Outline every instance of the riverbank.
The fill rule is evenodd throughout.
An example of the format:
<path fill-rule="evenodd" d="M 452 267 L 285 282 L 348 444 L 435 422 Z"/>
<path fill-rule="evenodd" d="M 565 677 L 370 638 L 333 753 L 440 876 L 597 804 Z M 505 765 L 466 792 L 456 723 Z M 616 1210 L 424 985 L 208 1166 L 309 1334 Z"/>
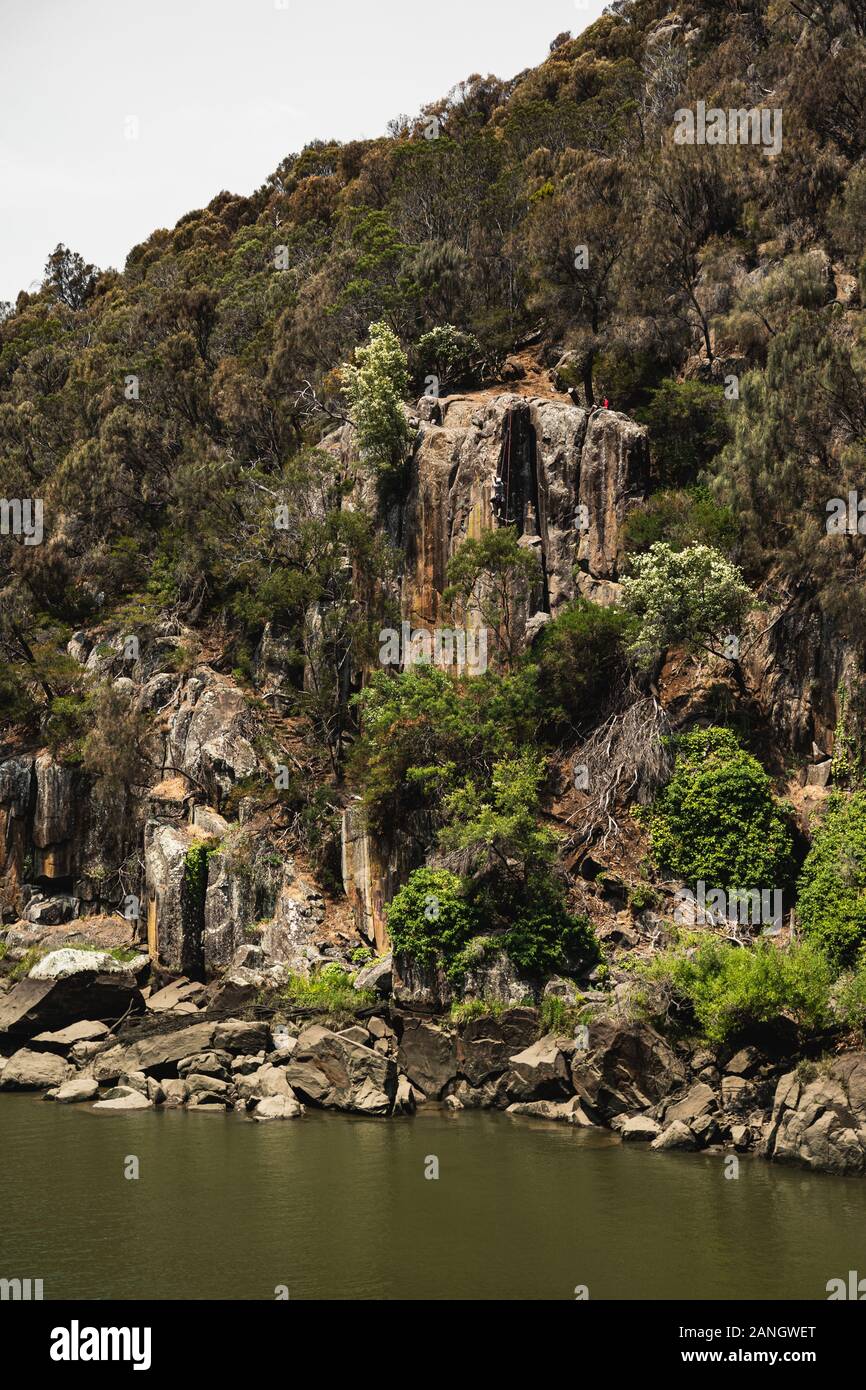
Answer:
<path fill-rule="evenodd" d="M 609 1132 L 628 1145 L 736 1156 L 748 1154 L 844 1176 L 866 1175 L 866 1054 L 854 1052 L 811 1062 L 798 1054 L 795 1037 L 769 1033 L 726 1049 L 673 1043 L 649 1026 L 596 1010 L 587 1025 L 541 1036 L 541 1012 L 528 1006 L 504 1009 L 460 1022 L 414 1015 L 382 1003 L 340 1021 L 297 1010 L 249 1004 L 235 1017 L 208 1003 L 196 1008 L 184 1001 L 165 1013 L 132 1014 L 111 1030 L 103 1021 L 82 1016 L 58 1029 L 45 1029 L 44 999 L 57 996 L 44 996 L 28 1010 L 18 987 L 4 1000 L 6 1029 L 0 1036 L 0 1091 L 36 1091 L 58 1105 L 85 1106 L 102 1115 L 178 1109 L 238 1113 L 256 1122 L 301 1121 L 318 1109 L 387 1120 L 437 1104 L 454 1113 L 466 1110 L 502 1111 L 514 1118 L 559 1123 L 572 1129 Z M 89 995 L 77 984 L 74 1011 L 80 1015 Z"/>

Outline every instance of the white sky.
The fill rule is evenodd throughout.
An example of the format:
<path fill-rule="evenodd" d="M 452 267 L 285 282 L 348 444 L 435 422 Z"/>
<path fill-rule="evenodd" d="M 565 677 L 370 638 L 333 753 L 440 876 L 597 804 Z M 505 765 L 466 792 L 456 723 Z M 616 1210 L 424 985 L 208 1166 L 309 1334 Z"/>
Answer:
<path fill-rule="evenodd" d="M 129 250 L 160 226 L 173 226 L 182 214 L 205 205 L 222 189 L 246 195 L 259 186 L 285 156 L 314 138 L 354 139 L 384 134 L 388 120 L 403 112 L 412 115 L 475 71 L 508 77 L 543 60 L 552 39 L 563 30 L 579 33 L 602 12 L 604 0 L 287 0 L 0 0 L 0 300 L 10 300 L 40 279 L 48 253 L 61 241 L 100 267 L 122 267 Z M 139 121 L 138 139 L 125 138 L 128 117 Z"/>

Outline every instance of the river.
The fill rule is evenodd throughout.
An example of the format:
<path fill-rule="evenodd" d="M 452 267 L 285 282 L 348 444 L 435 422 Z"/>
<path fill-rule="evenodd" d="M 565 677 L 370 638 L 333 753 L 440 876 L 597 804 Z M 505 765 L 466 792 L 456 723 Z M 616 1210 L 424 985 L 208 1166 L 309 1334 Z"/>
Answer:
<path fill-rule="evenodd" d="M 281 1286 L 292 1299 L 571 1299 L 582 1285 L 593 1299 L 825 1299 L 828 1279 L 866 1268 L 866 1182 L 828 1177 L 741 1158 L 738 1179 L 727 1179 L 725 1156 L 654 1153 L 618 1143 L 610 1135 L 490 1113 L 422 1111 L 412 1119 L 377 1121 L 313 1112 L 300 1121 L 260 1125 L 232 1115 L 173 1111 L 107 1115 L 53 1104 L 29 1095 L 0 1096 L 0 1277 L 42 1278 L 45 1299 L 273 1299 Z"/>

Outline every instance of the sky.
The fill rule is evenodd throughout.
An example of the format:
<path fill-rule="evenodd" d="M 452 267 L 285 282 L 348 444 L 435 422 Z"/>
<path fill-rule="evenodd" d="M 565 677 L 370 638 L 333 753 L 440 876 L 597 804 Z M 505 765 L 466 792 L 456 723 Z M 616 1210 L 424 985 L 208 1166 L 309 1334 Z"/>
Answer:
<path fill-rule="evenodd" d="M 185 212 L 204 206 L 222 189 L 245 195 L 259 187 L 285 156 L 317 138 L 346 140 L 384 135 L 389 119 L 404 113 L 411 116 L 474 72 L 507 78 L 543 60 L 554 37 L 567 29 L 577 35 L 602 12 L 604 0 L 370 0 L 0 0 L 0 300 L 14 301 L 20 289 L 36 288 L 51 250 L 61 241 L 101 268 L 122 268 L 129 250 L 159 227 L 172 227 Z"/>

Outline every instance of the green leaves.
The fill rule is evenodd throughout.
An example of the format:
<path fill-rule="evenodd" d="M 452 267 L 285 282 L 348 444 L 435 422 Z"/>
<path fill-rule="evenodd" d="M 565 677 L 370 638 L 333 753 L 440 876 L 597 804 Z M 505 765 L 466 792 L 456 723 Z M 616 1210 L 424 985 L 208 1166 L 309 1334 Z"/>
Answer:
<path fill-rule="evenodd" d="M 650 843 L 660 868 L 693 887 L 703 881 L 708 890 L 783 889 L 790 883 L 792 871 L 792 833 L 785 810 L 773 797 L 770 780 L 756 759 L 742 749 L 730 729 L 713 728 L 692 732 L 678 740 L 678 755 L 672 778 L 654 804 L 650 818 Z"/>
<path fill-rule="evenodd" d="M 822 947 L 838 968 L 853 965 L 866 942 L 866 793 L 858 792 L 848 797 L 834 795 L 824 819 L 815 833 L 812 848 L 804 864 L 798 883 L 798 919 L 807 935 Z"/>
<path fill-rule="evenodd" d="M 793 945 L 782 951 L 766 940 L 745 949 L 715 939 L 694 937 L 637 969 L 633 999 L 638 1011 L 669 1026 L 677 1012 L 685 1032 L 697 1030 L 709 1043 L 721 1045 L 750 1025 L 768 1023 L 787 1015 L 803 1027 L 816 1030 L 829 1019 L 833 973 L 823 954 L 812 945 Z"/>

